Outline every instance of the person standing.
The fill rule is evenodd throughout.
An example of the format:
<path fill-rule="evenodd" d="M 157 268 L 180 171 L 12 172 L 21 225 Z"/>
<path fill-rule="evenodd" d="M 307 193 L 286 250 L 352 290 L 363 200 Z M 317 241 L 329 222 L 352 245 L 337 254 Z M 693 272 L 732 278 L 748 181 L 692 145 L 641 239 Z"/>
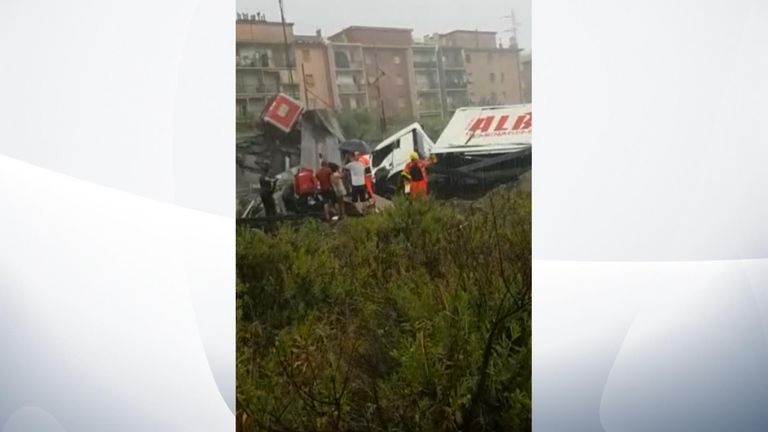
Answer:
<path fill-rule="evenodd" d="M 336 163 L 331 163 L 330 168 L 332 172 L 331 181 L 334 193 L 336 197 L 338 207 L 337 214 L 340 218 L 344 218 L 344 198 L 346 195 L 346 189 L 344 185 L 344 181 L 343 177 L 341 173 L 341 168 Z"/>
<path fill-rule="evenodd" d="M 363 214 L 363 204 L 368 201 L 365 179 L 365 167 L 358 159 L 353 159 L 344 167 L 350 172 L 350 181 L 352 189 L 352 200 L 359 213 Z"/>
<path fill-rule="evenodd" d="M 299 212 L 305 212 L 309 211 L 310 203 L 310 199 L 316 197 L 317 189 L 317 182 L 313 170 L 302 166 L 299 170 L 294 179 L 294 194 L 298 197 L 297 208 Z"/>
<path fill-rule="evenodd" d="M 275 200 L 274 196 L 276 179 L 268 177 L 269 167 L 265 167 L 262 172 L 262 174 L 259 179 L 260 193 L 260 197 L 267 217 L 275 216 L 277 213 Z"/>
<path fill-rule="evenodd" d="M 409 194 L 411 198 L 415 198 L 419 197 L 423 198 L 427 198 L 427 163 L 419 158 L 419 155 L 415 152 L 410 152 L 410 160 L 406 165 L 402 173 L 405 181 L 409 184 L 410 190 Z"/>
<path fill-rule="evenodd" d="M 328 162 L 322 160 L 321 167 L 315 175 L 317 180 L 317 185 L 320 197 L 323 202 L 324 215 L 326 220 L 330 220 L 330 211 L 331 207 L 335 202 L 336 200 L 331 178 L 333 174 Z"/>
<path fill-rule="evenodd" d="M 374 201 L 375 197 L 373 189 L 373 179 L 371 162 L 369 157 L 359 152 L 355 152 L 355 159 L 364 165 L 365 169 L 365 185 L 369 200 Z"/>

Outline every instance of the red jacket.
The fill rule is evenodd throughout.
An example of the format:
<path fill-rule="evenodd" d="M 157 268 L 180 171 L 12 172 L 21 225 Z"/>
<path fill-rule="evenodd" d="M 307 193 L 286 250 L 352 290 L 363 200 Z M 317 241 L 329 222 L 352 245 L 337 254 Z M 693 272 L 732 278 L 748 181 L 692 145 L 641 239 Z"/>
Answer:
<path fill-rule="evenodd" d="M 294 184 L 295 194 L 300 196 L 305 195 L 314 194 L 316 190 L 316 180 L 312 169 L 302 168 L 295 177 Z"/>
<path fill-rule="evenodd" d="M 424 160 L 420 160 L 414 161 L 409 161 L 406 165 L 403 172 L 404 176 L 411 182 L 415 182 L 418 180 L 414 180 L 411 175 L 411 172 L 415 163 L 421 172 L 422 181 L 427 183 L 427 164 Z"/>

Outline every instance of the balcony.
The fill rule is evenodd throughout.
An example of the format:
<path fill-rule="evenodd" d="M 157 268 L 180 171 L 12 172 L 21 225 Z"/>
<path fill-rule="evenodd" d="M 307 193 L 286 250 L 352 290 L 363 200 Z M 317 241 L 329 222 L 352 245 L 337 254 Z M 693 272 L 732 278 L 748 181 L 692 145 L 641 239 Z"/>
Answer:
<path fill-rule="evenodd" d="M 242 69 L 292 69 L 294 66 L 288 67 L 286 64 L 286 58 L 281 54 L 276 56 L 272 56 L 265 54 L 257 54 L 253 55 L 238 55 L 236 58 L 236 67 Z M 295 64 L 295 60 L 292 55 L 289 60 L 293 66 Z"/>
<path fill-rule="evenodd" d="M 349 70 L 360 71 L 364 70 L 363 62 L 359 59 L 362 55 L 356 55 L 352 52 L 340 51 L 335 51 L 334 56 L 334 64 L 337 70 Z"/>
<path fill-rule="evenodd" d="M 434 60 L 415 60 L 413 64 L 415 69 L 437 69 L 438 66 L 436 61 Z"/>
<path fill-rule="evenodd" d="M 443 110 L 442 109 L 441 105 L 437 104 L 425 104 L 419 106 L 419 112 L 422 113 L 427 113 L 440 112 Z"/>
<path fill-rule="evenodd" d="M 364 70 L 364 67 L 362 62 L 335 62 L 336 68 L 338 70 L 343 70 L 360 71 Z"/>
<path fill-rule="evenodd" d="M 467 83 L 465 82 L 448 82 L 447 81 L 446 86 L 447 91 L 466 91 L 467 89 Z"/>
<path fill-rule="evenodd" d="M 338 89 L 340 94 L 365 94 L 365 88 L 363 85 L 349 84 L 338 84 Z"/>

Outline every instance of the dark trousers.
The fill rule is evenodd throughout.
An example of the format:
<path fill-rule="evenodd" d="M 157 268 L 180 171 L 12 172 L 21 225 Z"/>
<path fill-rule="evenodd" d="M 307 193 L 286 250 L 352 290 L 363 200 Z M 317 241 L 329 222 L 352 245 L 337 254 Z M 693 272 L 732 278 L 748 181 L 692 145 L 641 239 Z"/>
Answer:
<path fill-rule="evenodd" d="M 276 209 L 276 205 L 274 197 L 271 193 L 263 193 L 259 196 L 261 196 L 262 203 L 264 207 L 266 216 L 275 216 L 277 213 Z"/>

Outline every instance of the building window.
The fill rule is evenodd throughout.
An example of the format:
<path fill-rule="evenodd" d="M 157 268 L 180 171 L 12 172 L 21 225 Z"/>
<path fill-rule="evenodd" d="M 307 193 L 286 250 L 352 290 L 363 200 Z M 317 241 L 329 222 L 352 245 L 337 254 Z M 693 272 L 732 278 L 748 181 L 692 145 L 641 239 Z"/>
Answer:
<path fill-rule="evenodd" d="M 309 87 L 311 88 L 315 86 L 315 82 L 314 78 L 312 74 L 306 74 L 305 77 L 305 84 Z"/>
<path fill-rule="evenodd" d="M 401 60 L 399 56 L 394 56 L 393 59 L 394 64 L 400 64 Z"/>
<path fill-rule="evenodd" d="M 489 77 L 489 81 L 492 83 L 495 82 L 495 73 L 490 73 Z"/>
<path fill-rule="evenodd" d="M 306 49 L 303 49 L 302 52 L 303 61 L 306 63 L 309 63 L 311 59 L 311 55 L 310 50 Z"/>
<path fill-rule="evenodd" d="M 406 103 L 404 98 L 403 97 L 399 97 L 397 100 L 397 104 L 398 108 L 403 109 L 406 107 Z"/>
<path fill-rule="evenodd" d="M 471 63 L 471 55 L 468 53 L 466 53 L 465 56 L 465 62 L 467 63 Z"/>

